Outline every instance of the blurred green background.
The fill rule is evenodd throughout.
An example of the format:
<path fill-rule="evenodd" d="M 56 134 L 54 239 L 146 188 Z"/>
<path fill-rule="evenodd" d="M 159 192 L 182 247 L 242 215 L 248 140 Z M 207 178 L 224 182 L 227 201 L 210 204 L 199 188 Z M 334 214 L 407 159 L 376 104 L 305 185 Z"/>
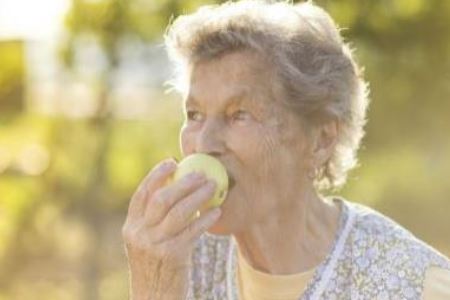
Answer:
<path fill-rule="evenodd" d="M 171 73 L 162 45 L 162 35 L 171 17 L 190 12 L 211 1 L 143 0 L 0 0 L 0 300 L 56 299 L 117 300 L 128 299 L 128 274 L 120 233 L 131 195 L 141 179 L 158 161 L 170 156 L 180 157 L 177 134 L 182 121 L 180 99 L 175 95 L 164 93 L 163 84 Z M 342 34 L 357 50 L 356 54 L 365 71 L 371 87 L 371 103 L 366 136 L 359 154 L 361 167 L 351 172 L 348 183 L 340 193 L 350 200 L 367 204 L 389 216 L 444 253 L 450 256 L 450 0 L 317 0 L 335 19 L 343 29 Z"/>

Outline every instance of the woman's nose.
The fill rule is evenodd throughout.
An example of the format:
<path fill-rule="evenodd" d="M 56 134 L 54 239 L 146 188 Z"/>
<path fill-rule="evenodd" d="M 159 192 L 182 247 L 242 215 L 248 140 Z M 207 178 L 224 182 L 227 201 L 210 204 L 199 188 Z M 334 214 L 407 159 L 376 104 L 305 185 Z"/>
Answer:
<path fill-rule="evenodd" d="M 208 120 L 204 122 L 204 123 L 197 137 L 196 142 L 196 148 L 197 152 L 209 154 L 214 156 L 222 154 L 224 152 L 225 146 L 224 126 L 221 124 L 220 120 Z"/>

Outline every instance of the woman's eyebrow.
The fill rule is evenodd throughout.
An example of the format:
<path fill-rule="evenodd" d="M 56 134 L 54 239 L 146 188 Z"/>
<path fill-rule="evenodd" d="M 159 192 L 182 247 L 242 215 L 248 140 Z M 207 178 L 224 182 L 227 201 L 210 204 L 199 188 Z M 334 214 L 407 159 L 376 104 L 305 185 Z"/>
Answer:
<path fill-rule="evenodd" d="M 244 102 L 247 103 L 256 103 L 256 101 L 251 97 L 249 97 L 249 93 L 245 90 L 244 90 L 230 96 L 225 100 L 224 104 L 225 106 L 229 106 L 233 104 L 240 104 Z M 199 106 L 201 102 L 197 100 L 193 95 L 189 95 L 186 99 L 185 104 L 188 105 Z"/>

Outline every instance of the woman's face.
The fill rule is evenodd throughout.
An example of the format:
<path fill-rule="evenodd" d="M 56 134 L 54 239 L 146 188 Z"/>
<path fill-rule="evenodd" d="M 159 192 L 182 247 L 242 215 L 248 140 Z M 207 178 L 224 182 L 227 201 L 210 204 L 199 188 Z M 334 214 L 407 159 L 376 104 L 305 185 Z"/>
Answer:
<path fill-rule="evenodd" d="M 249 225 L 260 221 L 269 215 L 289 209 L 293 204 L 296 194 L 309 183 L 306 177 L 308 147 L 306 137 L 296 116 L 285 108 L 272 96 L 271 87 L 273 80 L 269 66 L 257 55 L 247 52 L 235 52 L 212 60 L 196 64 L 190 69 L 189 86 L 184 102 L 185 106 L 185 121 L 180 133 L 181 150 L 184 156 L 199 152 L 209 154 L 219 159 L 227 169 L 230 179 L 230 188 L 226 199 L 222 206 L 222 217 L 208 232 L 219 234 L 230 234 L 244 229 Z"/>

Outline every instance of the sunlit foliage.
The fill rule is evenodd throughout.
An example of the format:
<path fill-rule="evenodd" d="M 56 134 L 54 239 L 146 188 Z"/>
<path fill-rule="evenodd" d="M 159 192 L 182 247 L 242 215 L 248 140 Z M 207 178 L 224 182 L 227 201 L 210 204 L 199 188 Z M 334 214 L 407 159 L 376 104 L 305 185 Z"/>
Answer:
<path fill-rule="evenodd" d="M 128 281 L 125 257 L 120 238 L 120 228 L 125 217 L 129 199 L 140 180 L 159 160 L 171 156 L 180 157 L 178 146 L 178 131 L 183 119 L 179 99 L 160 90 L 147 97 L 153 107 L 145 118 L 118 118 L 111 107 L 116 75 L 131 57 L 123 47 L 151 48 L 161 43 L 162 34 L 171 18 L 213 1 L 189 0 L 74 0 L 66 19 L 67 34 L 61 42 L 60 59 L 67 76 L 82 77 L 86 74 L 79 70 L 84 61 L 76 59 L 87 41 L 97 45 L 102 67 L 94 70 L 87 79 L 96 86 L 96 108 L 92 115 L 73 119 L 60 114 L 44 115 L 27 108 L 26 81 L 26 73 L 19 41 L 0 42 L 0 300 L 56 299 L 119 300 L 127 298 Z M 352 172 L 342 194 L 352 201 L 366 203 L 390 216 L 446 254 L 450 254 L 449 184 L 450 164 L 450 117 L 450 1 L 434 0 L 319 0 L 315 2 L 326 8 L 341 26 L 343 35 L 357 49 L 356 55 L 363 66 L 371 88 L 371 103 L 367 133 L 360 154 L 360 167 Z M 148 64 L 144 56 L 139 63 Z M 164 70 L 154 69 L 155 74 Z"/>

